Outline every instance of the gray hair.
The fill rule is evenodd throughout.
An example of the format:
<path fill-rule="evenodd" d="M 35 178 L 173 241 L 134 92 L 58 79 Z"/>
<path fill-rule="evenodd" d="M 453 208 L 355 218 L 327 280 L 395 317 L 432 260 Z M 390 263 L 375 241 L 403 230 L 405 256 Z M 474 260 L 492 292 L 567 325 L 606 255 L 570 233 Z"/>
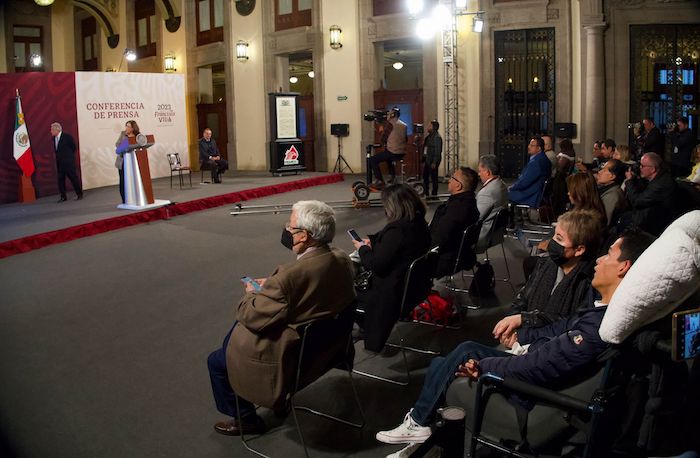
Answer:
<path fill-rule="evenodd" d="M 648 159 L 651 164 L 656 170 L 660 169 L 663 163 L 663 159 L 657 153 L 653 152 L 649 152 L 644 154 Z"/>
<path fill-rule="evenodd" d="M 315 241 L 327 244 L 333 241 L 335 233 L 335 212 L 330 206 L 323 202 L 314 200 L 307 201 L 299 201 L 293 205 L 292 209 L 296 214 L 298 228 L 306 230 Z"/>
<path fill-rule="evenodd" d="M 498 158 L 494 155 L 490 154 L 486 155 L 480 157 L 479 164 L 483 167 L 491 172 L 492 175 L 496 176 L 500 175 L 500 166 Z"/>
<path fill-rule="evenodd" d="M 55 122 L 51 124 L 51 128 L 55 128 L 60 131 L 62 131 L 62 127 L 60 123 L 56 122 Z"/>

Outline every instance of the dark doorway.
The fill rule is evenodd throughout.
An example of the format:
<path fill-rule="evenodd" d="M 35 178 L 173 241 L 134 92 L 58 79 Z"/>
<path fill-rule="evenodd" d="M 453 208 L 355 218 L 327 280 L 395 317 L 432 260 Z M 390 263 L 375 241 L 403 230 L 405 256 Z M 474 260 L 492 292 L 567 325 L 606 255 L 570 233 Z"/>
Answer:
<path fill-rule="evenodd" d="M 423 93 L 422 89 L 414 89 L 410 90 L 385 90 L 375 91 L 374 96 L 374 101 L 376 109 L 390 109 L 397 106 L 401 111 L 400 118 L 407 126 L 407 134 L 408 138 L 406 150 L 406 154 L 404 158 L 405 172 L 407 176 L 419 175 L 420 165 L 420 159 L 417 153 L 417 148 L 415 144 L 415 135 L 413 128 L 413 123 L 420 123 L 423 118 Z M 382 135 L 379 125 L 375 124 L 375 143 L 379 143 Z M 397 174 L 401 173 L 397 164 Z"/>
<path fill-rule="evenodd" d="M 653 118 L 658 128 L 664 133 L 673 122 L 683 115 L 689 118 L 689 127 L 697 139 L 699 118 L 698 101 L 700 94 L 700 86 L 698 82 L 698 64 L 700 45 L 700 24 L 674 25 L 647 25 L 630 25 L 630 127 L 648 116 Z M 635 145 L 634 129 L 630 128 L 630 145 Z M 667 142 L 667 154 L 671 144 Z"/>
<path fill-rule="evenodd" d="M 205 77 L 200 76 L 200 80 L 205 81 L 211 81 L 211 85 L 200 83 L 200 92 L 199 96 L 200 102 L 196 106 L 197 110 L 198 128 L 198 136 L 200 139 L 205 128 L 210 128 L 212 131 L 212 136 L 223 158 L 229 161 L 228 154 L 228 130 L 226 101 L 225 68 L 223 63 L 208 65 L 200 68 L 200 73 L 203 73 Z"/>
<path fill-rule="evenodd" d="M 496 126 L 495 153 L 502 162 L 502 176 L 510 178 L 517 177 L 526 163 L 527 145 L 531 137 L 553 132 L 555 113 L 555 73 L 554 28 L 549 28 L 517 30 L 495 32 L 495 62 Z"/>
<path fill-rule="evenodd" d="M 302 52 L 289 55 L 289 64 L 290 86 L 291 91 L 300 93 L 299 102 L 299 113 L 300 129 L 299 136 L 302 141 L 304 153 L 304 165 L 307 171 L 315 171 L 315 151 L 314 147 L 315 137 L 315 128 L 314 107 L 313 84 L 315 75 L 313 71 L 313 62 L 311 52 Z"/>

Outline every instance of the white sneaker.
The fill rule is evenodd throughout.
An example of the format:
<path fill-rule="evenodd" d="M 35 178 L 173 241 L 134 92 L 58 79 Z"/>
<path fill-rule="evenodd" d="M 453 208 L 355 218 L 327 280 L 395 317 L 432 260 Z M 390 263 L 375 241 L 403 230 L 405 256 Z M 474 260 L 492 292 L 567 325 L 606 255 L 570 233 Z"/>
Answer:
<path fill-rule="evenodd" d="M 392 454 L 389 455 L 385 458 L 407 458 L 419 448 L 423 444 L 417 443 L 413 443 L 415 444 L 410 444 L 404 448 Z M 433 447 L 426 453 L 425 458 L 440 458 L 441 454 L 439 447 Z"/>
<path fill-rule="evenodd" d="M 424 442 L 431 436 L 431 428 L 427 426 L 419 426 L 410 416 L 411 410 L 406 415 L 402 424 L 391 430 L 385 431 L 381 431 L 376 434 L 376 439 L 381 442 L 391 444 L 399 444 L 404 443 L 419 444 Z"/>

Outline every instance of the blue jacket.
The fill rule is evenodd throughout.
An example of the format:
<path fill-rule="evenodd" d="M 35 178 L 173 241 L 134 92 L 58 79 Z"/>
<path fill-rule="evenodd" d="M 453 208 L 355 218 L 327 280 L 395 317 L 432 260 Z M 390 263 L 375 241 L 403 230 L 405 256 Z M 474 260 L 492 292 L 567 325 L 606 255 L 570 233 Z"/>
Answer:
<path fill-rule="evenodd" d="M 518 340 L 521 345 L 531 343 L 528 353 L 521 356 L 484 358 L 479 363 L 482 373 L 490 372 L 503 377 L 510 377 L 554 389 L 580 381 L 583 374 L 594 367 L 597 359 L 610 345 L 602 340 L 599 334 L 599 329 L 607 306 L 583 309 L 567 319 L 562 319 L 543 327 L 535 328 L 524 328 L 518 331 Z"/>
<path fill-rule="evenodd" d="M 509 188 L 508 196 L 509 200 L 518 204 L 527 205 L 532 208 L 538 208 L 546 179 L 551 176 L 551 163 L 543 151 L 530 158 L 520 176 Z"/>

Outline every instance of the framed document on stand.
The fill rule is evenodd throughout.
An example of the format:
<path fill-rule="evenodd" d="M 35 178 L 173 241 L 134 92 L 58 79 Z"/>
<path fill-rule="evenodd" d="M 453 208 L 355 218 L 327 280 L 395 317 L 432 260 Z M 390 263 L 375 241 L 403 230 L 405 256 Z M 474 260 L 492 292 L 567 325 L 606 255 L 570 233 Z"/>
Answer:
<path fill-rule="evenodd" d="M 270 121 L 271 140 L 269 144 L 270 173 L 275 174 L 298 173 L 305 170 L 303 145 L 299 135 L 300 125 L 298 109 L 298 101 L 299 93 L 269 93 Z"/>

